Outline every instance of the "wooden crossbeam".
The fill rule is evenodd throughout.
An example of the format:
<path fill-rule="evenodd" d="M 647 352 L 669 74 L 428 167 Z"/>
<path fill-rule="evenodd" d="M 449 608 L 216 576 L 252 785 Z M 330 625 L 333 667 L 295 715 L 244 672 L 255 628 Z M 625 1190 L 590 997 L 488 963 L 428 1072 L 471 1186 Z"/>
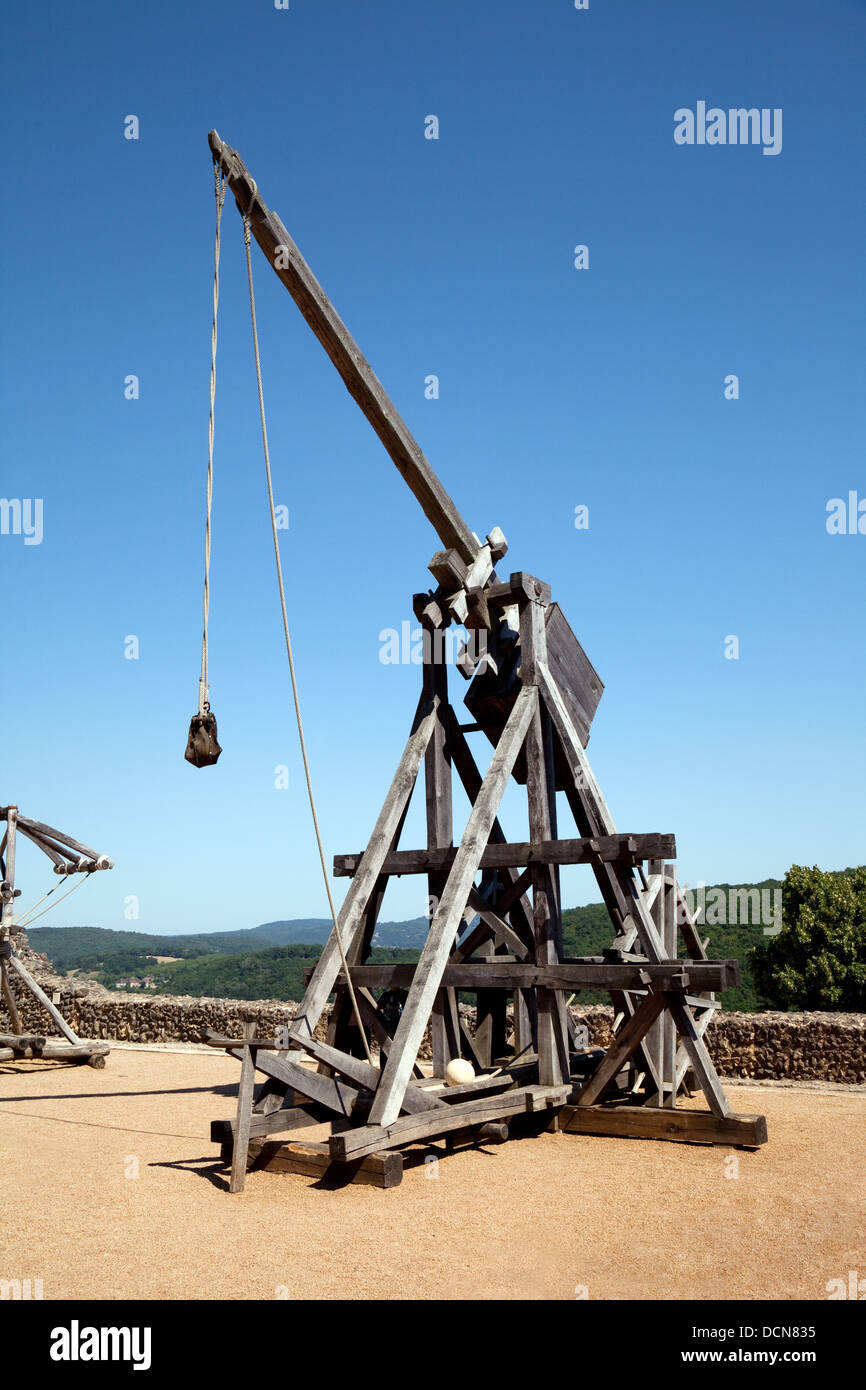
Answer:
<path fill-rule="evenodd" d="M 238 1091 L 238 1099 L 229 1190 L 232 1194 L 242 1192 L 244 1187 L 251 1125 L 256 1066 L 254 1053 L 248 1042 L 255 1036 L 255 1021 L 248 1018 L 244 1025 L 244 1046 L 240 1049 L 241 1061 L 241 1074 Z"/>
<path fill-rule="evenodd" d="M 657 988 L 677 991 L 728 988 L 740 982 L 740 967 L 736 960 L 712 961 L 693 963 L 680 960 L 656 963 L 573 963 L 568 961 L 549 965 L 536 965 L 530 962 L 513 962 L 493 956 L 485 960 L 448 963 L 442 973 L 443 984 L 461 990 L 535 988 L 548 988 L 566 992 L 589 989 L 642 991 L 650 982 Z M 369 964 L 352 968 L 352 980 L 369 988 L 410 988 L 417 966 L 408 964 Z M 337 977 L 338 985 L 345 982 L 341 972 Z"/>
<path fill-rule="evenodd" d="M 563 865 L 587 863 L 612 863 L 620 861 L 630 864 L 649 859 L 676 856 L 676 843 L 674 834 L 617 834 L 606 836 L 556 839 L 539 842 L 516 842 L 488 845 L 482 853 L 479 863 L 480 869 L 494 869 L 506 867 L 523 867 L 536 863 Z M 385 855 L 381 873 L 388 875 L 420 874 L 450 869 L 457 854 L 455 847 L 432 850 L 401 850 Z M 363 856 L 359 854 L 334 855 L 334 873 L 336 877 L 352 876 L 356 873 Z"/>
<path fill-rule="evenodd" d="M 557 1087 L 532 1086 L 509 1090 L 498 1096 L 487 1096 L 449 1107 L 447 1113 L 436 1111 L 421 1115 L 404 1116 L 384 1125 L 372 1123 L 360 1129 L 351 1129 L 329 1136 L 329 1150 L 332 1157 L 342 1163 L 369 1153 L 398 1147 L 516 1114 L 538 1111 L 564 1104 L 571 1088 L 565 1085 Z"/>

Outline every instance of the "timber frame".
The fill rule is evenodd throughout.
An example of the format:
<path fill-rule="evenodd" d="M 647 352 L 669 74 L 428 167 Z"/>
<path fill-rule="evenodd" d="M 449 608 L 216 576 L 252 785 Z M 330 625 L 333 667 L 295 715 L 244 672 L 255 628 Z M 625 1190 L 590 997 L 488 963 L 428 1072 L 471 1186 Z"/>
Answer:
<path fill-rule="evenodd" d="M 279 218 L 266 207 L 241 158 L 211 131 L 210 150 L 264 254 L 294 299 L 443 541 L 428 566 L 438 586 L 414 597 L 413 609 L 425 633 L 422 691 L 401 757 L 366 850 L 335 856 L 334 874 L 351 880 L 337 920 L 365 1028 L 379 1048 L 378 1066 L 364 1055 L 334 932 L 313 969 L 286 1040 L 259 1038 L 248 1020 L 242 1038 L 209 1037 L 242 1064 L 235 1122 L 215 1121 L 212 1133 L 232 1162 L 231 1191 L 241 1191 L 248 1165 L 280 1136 L 329 1121 L 327 1144 L 277 1146 L 272 1165 L 306 1173 L 336 1168 L 388 1187 L 398 1181 L 395 1155 L 411 1144 L 469 1136 L 502 1140 L 512 1125 L 756 1147 L 767 1140 L 764 1117 L 733 1115 L 703 1037 L 721 990 L 740 982 L 737 961 L 711 961 L 676 879 L 673 834 L 619 834 L 584 751 L 603 685 L 544 582 L 521 570 L 501 581 L 494 567 L 508 549 L 498 526 L 482 541 L 469 529 Z M 418 964 L 386 966 L 367 963 L 378 914 L 391 875 L 424 874 L 434 909 Z M 598 958 L 564 956 L 559 877 L 561 864 L 590 864 L 612 921 L 611 946 Z M 588 1048 L 568 1009 L 568 995 L 599 987 L 609 991 L 615 1009 L 614 1038 L 607 1050 Z M 462 724 L 451 701 L 443 633 L 454 620 L 470 632 L 456 668 L 470 683 L 464 701 L 473 719 Z M 501 799 L 512 780 L 526 788 L 529 839 L 509 844 L 499 820 Z M 423 763 L 428 844 L 422 849 L 400 849 L 400 836 Z M 456 774 L 472 807 L 458 843 L 454 844 L 452 780 Z M 469 1085 L 445 1085 L 447 1063 L 460 1055 L 471 1060 L 477 1074 Z M 457 1003 L 461 990 L 477 997 L 476 1029 L 467 1030 Z M 480 770 L 468 736 L 481 733 L 494 749 L 486 771 Z M 559 837 L 557 791 L 562 792 L 578 834 Z M 677 1099 L 691 1087 L 702 1091 L 707 1110 L 683 1109 Z M 432 1044 L 432 1077 L 418 1063 L 429 1026 Z M 376 989 L 399 992 L 396 1012 L 375 998 Z"/>
<path fill-rule="evenodd" d="M 15 888 L 16 847 L 19 834 L 34 844 L 52 861 L 54 873 L 60 876 L 91 873 L 114 867 L 109 859 L 50 826 L 20 816 L 16 805 L 0 807 L 0 821 L 6 825 L 0 844 L 0 1005 L 5 1007 L 11 1032 L 0 1032 L 0 1060 L 48 1059 L 87 1064 L 96 1068 L 104 1067 L 109 1046 L 101 1042 L 83 1040 L 76 1035 L 56 1006 L 29 972 L 15 951 L 14 939 L 23 930 L 14 923 L 14 905 L 22 890 Z M 55 1035 L 30 1034 L 24 1031 L 19 1012 L 20 999 L 12 985 L 13 976 L 18 990 L 31 994 L 49 1017 L 63 1041 Z"/>

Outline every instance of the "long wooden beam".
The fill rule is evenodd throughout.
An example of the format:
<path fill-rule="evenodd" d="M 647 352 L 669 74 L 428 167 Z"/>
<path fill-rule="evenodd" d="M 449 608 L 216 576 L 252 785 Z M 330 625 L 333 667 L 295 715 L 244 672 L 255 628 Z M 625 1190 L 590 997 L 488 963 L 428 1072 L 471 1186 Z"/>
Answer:
<path fill-rule="evenodd" d="M 469 566 L 479 553 L 480 545 L 453 502 L 378 379 L 277 214 L 266 207 L 254 181 L 238 153 L 222 141 L 215 129 L 208 134 L 212 155 L 226 177 L 241 212 L 249 216 L 252 235 L 319 340 L 353 398 L 364 413 L 446 547 L 454 549 Z"/>
<path fill-rule="evenodd" d="M 764 1115 L 731 1114 L 722 1118 L 708 1112 L 643 1106 L 609 1105 L 566 1106 L 557 1113 L 558 1128 L 564 1132 L 713 1144 L 729 1146 L 757 1147 L 767 1142 L 767 1125 Z"/>
<path fill-rule="evenodd" d="M 676 843 L 674 834 L 651 833 L 637 835 L 627 834 L 487 845 L 480 858 L 480 869 L 491 869 L 526 866 L 534 863 L 563 865 L 580 863 L 625 861 L 630 864 L 649 859 L 676 857 Z M 429 850 L 402 850 L 387 854 L 381 872 L 387 875 L 426 873 L 450 868 L 457 853 L 455 847 Z M 334 856 L 334 873 L 336 877 L 353 876 L 361 863 L 362 853 L 338 855 Z"/>
<path fill-rule="evenodd" d="M 336 1161 L 345 1162 L 365 1154 L 400 1146 L 516 1114 L 540 1111 L 563 1104 L 569 1094 L 570 1086 L 548 1087 L 536 1085 L 507 1091 L 495 1098 L 487 1095 L 438 1111 L 402 1116 L 390 1123 L 380 1124 L 371 1123 L 356 1129 L 348 1129 L 329 1137 L 329 1152 Z"/>
<path fill-rule="evenodd" d="M 493 956 L 484 961 L 446 964 L 442 978 L 443 986 L 469 991 L 483 989 L 550 988 L 569 992 L 583 989 L 641 991 L 651 982 L 655 988 L 680 992 L 725 989 L 740 983 L 739 961 L 692 962 L 684 960 L 656 963 L 557 963 L 543 965 L 505 960 Z M 352 981 L 369 989 L 388 988 L 406 989 L 410 987 L 417 967 L 413 964 L 365 964 L 351 969 Z M 336 984 L 345 984 L 345 976 L 340 971 Z"/>

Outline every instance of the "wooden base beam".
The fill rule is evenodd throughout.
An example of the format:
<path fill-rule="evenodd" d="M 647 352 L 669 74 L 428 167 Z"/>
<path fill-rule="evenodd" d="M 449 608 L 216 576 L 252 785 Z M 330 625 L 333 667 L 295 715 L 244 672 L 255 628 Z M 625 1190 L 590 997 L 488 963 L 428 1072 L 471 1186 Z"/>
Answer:
<path fill-rule="evenodd" d="M 306 1142 L 274 1143 L 260 1138 L 249 1141 L 247 1171 L 252 1169 L 301 1175 L 341 1184 L 361 1184 L 386 1189 L 399 1185 L 403 1176 L 403 1157 L 399 1152 L 391 1151 L 368 1154 L 348 1164 L 336 1164 L 332 1158 L 326 1143 Z"/>
<path fill-rule="evenodd" d="M 566 1105 L 558 1113 L 559 1127 L 563 1132 L 578 1133 L 756 1148 L 767 1142 L 767 1125 L 765 1116 L 733 1113 L 721 1118 L 709 1112 L 627 1105 L 601 1105 L 579 1106 Z"/>

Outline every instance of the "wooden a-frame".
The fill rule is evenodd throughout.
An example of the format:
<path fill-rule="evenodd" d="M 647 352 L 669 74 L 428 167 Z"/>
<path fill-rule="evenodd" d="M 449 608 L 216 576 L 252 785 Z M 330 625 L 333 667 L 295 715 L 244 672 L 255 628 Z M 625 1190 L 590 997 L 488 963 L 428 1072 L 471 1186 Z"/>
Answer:
<path fill-rule="evenodd" d="M 373 1155 L 532 1112 L 549 1112 L 569 1131 L 632 1133 L 636 1104 L 659 1113 L 655 1126 L 642 1121 L 649 1136 L 755 1146 L 767 1137 L 762 1116 L 733 1116 L 702 1035 L 715 1004 L 711 993 L 739 982 L 737 961 L 709 961 L 668 862 L 676 853 L 673 835 L 617 833 L 561 691 L 547 666 L 545 615 L 550 595 L 543 584 L 519 572 L 492 599 L 520 612 L 521 685 L 483 777 L 447 694 L 447 665 L 425 661 L 424 689 L 402 757 L 365 852 L 335 857 L 335 872 L 353 877 L 337 921 L 368 1030 L 380 1047 L 379 1067 L 361 1058 L 334 933 L 321 954 L 289 1032 L 289 1048 L 267 1039 L 210 1039 L 243 1061 L 241 1096 L 233 1132 L 233 1190 L 242 1189 L 250 1142 L 332 1119 L 332 1133 L 322 1160 L 348 1165 Z M 441 889 L 420 960 L 415 966 L 366 965 L 384 886 L 390 874 L 424 873 Z M 582 862 L 591 864 L 613 921 L 613 947 L 600 958 L 567 959 L 562 951 L 558 866 Z M 583 988 L 606 988 L 621 1008 L 616 1039 L 602 1057 L 578 1045 L 565 997 Z M 531 840 L 509 846 L 496 816 L 519 755 L 524 755 Z M 398 849 L 399 832 L 424 761 L 429 846 L 420 852 Z M 459 845 L 440 843 L 450 818 L 452 773 L 455 767 L 472 805 Z M 574 839 L 558 838 L 554 787 L 557 762 L 570 770 L 564 791 L 581 835 Z M 475 1082 L 454 1088 L 441 1085 L 449 1059 L 467 1054 L 477 1069 Z M 397 1027 L 387 1022 L 371 991 L 381 987 L 406 990 Z M 688 1068 L 704 1095 L 710 1112 L 674 1109 Z M 475 1037 L 460 1028 L 457 991 L 473 991 L 480 1002 Z M 434 1076 L 425 1077 L 417 1058 L 429 1024 L 433 1033 Z M 314 1036 L 332 994 L 335 999 L 325 1043 Z M 506 1005 L 513 1001 L 513 1041 L 506 1052 Z M 253 1088 L 256 1070 L 268 1079 L 254 1111 Z M 676 926 L 685 938 L 689 959 L 677 959 Z M 315 1148 L 305 1145 L 298 1160 L 307 1172 Z M 226 1127 L 216 1124 L 215 1138 L 228 1139 Z"/>

